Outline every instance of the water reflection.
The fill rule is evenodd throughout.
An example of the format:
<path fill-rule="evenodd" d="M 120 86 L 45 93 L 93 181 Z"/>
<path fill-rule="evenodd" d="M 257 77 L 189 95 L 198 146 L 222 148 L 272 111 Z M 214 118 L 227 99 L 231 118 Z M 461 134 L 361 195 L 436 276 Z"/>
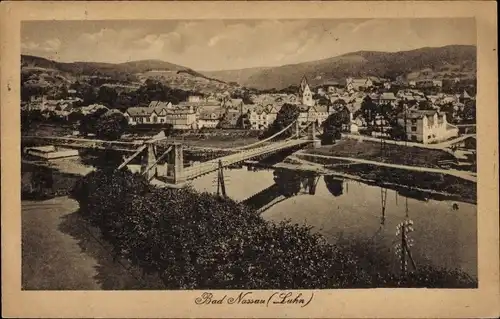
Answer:
<path fill-rule="evenodd" d="M 332 195 L 336 197 L 337 197 L 343 194 L 344 186 L 344 180 L 335 177 L 330 175 L 326 176 L 324 176 L 324 180 L 327 188 Z"/>
<path fill-rule="evenodd" d="M 416 267 L 426 264 L 452 268 L 461 268 L 473 276 L 477 276 L 477 260 L 476 205 L 448 197 L 429 194 L 399 186 L 378 184 L 370 182 L 350 180 L 337 175 L 320 176 L 313 173 L 283 169 L 271 170 L 249 170 L 245 169 L 226 170 L 228 196 L 251 206 L 259 211 L 264 219 L 277 222 L 288 219 L 295 223 L 306 223 L 325 236 L 330 243 L 338 244 L 360 242 L 360 249 L 376 249 L 381 259 L 368 261 L 369 265 L 388 262 L 386 266 L 397 272 L 401 271 L 403 249 L 408 272 L 412 270 L 414 261 Z M 194 181 L 193 185 L 196 190 L 215 192 L 216 188 L 212 183 L 213 176 L 203 177 Z M 402 241 L 401 232 L 396 236 L 398 224 L 413 222 L 414 232 L 406 232 L 405 242 Z M 397 245 L 402 249 L 397 251 Z"/>

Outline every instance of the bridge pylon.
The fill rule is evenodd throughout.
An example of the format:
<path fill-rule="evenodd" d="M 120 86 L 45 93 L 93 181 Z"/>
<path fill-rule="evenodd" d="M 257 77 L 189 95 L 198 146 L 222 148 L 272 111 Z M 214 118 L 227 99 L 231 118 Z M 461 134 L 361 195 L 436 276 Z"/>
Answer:
<path fill-rule="evenodd" d="M 183 151 L 183 145 L 180 143 L 174 143 L 170 145 L 174 148 L 169 154 L 169 157 L 167 167 L 166 178 L 169 183 L 177 185 L 183 184 L 186 180 L 184 174 Z"/>
<path fill-rule="evenodd" d="M 315 148 L 319 148 L 321 145 L 321 140 L 317 137 L 316 128 L 316 122 L 314 121 L 310 124 L 308 132 L 308 137 L 313 143 L 313 147 Z"/>
<path fill-rule="evenodd" d="M 157 168 L 155 167 L 150 167 L 155 163 L 157 158 L 156 153 L 155 147 L 153 143 L 148 143 L 145 156 L 142 156 L 141 171 L 141 173 L 145 173 L 148 181 L 152 180 L 156 175 L 157 173 Z"/>

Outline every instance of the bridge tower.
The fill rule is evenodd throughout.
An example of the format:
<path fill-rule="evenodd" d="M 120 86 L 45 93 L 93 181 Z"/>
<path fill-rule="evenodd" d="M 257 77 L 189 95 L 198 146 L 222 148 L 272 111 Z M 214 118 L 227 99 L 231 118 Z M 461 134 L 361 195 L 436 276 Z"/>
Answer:
<path fill-rule="evenodd" d="M 149 181 L 155 177 L 157 173 L 157 167 L 153 166 L 156 162 L 157 159 L 155 147 L 153 143 L 148 143 L 147 145 L 146 152 L 143 157 L 142 155 L 141 168 L 141 173 L 145 175 L 148 180 Z"/>
<path fill-rule="evenodd" d="M 168 182 L 177 185 L 181 184 L 185 182 L 184 172 L 183 153 L 183 145 L 180 143 L 173 143 L 171 145 L 173 149 L 169 154 L 168 162 L 167 167 L 166 178 Z"/>
<path fill-rule="evenodd" d="M 313 147 L 316 148 L 320 147 L 321 145 L 321 140 L 317 137 L 316 132 L 316 122 L 313 121 L 310 125 L 309 128 L 309 132 L 308 136 L 311 141 L 313 141 Z"/>

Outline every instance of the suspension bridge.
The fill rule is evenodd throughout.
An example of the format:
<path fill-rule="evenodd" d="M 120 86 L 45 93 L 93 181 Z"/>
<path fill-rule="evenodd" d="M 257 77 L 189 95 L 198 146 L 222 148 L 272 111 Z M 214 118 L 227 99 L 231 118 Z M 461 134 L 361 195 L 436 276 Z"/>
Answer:
<path fill-rule="evenodd" d="M 166 142 L 167 137 L 159 136 L 149 140 L 131 141 L 108 141 L 92 139 L 57 137 L 22 136 L 22 140 L 29 143 L 46 144 L 68 148 L 100 150 L 120 152 L 125 155 L 122 163 L 116 169 L 124 169 L 134 160 L 140 159 L 141 164 L 140 173 L 150 181 L 157 180 L 168 186 L 181 186 L 188 181 L 195 179 L 209 173 L 226 168 L 232 165 L 244 162 L 251 159 L 260 158 L 288 150 L 312 145 L 316 146 L 320 145 L 320 141 L 317 137 L 318 129 L 315 122 L 308 123 L 304 128 L 300 128 L 298 122 L 294 121 L 285 128 L 269 137 L 258 142 L 232 149 L 216 149 L 228 151 L 228 155 L 221 156 L 202 162 L 185 167 L 184 160 L 184 144 L 176 142 Z"/>

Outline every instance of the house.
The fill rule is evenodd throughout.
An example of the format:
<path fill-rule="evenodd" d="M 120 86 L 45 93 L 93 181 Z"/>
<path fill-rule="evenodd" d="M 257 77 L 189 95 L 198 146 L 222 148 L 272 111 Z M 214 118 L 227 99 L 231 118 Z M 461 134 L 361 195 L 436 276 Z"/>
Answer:
<path fill-rule="evenodd" d="M 418 142 L 425 144 L 447 140 L 452 137 L 458 136 L 458 128 L 448 123 L 446 117 L 446 113 L 442 113 L 434 110 L 427 111 L 417 110 L 409 112 L 405 112 L 398 115 L 398 123 L 404 127 L 408 140 Z"/>
<path fill-rule="evenodd" d="M 230 109 L 240 110 L 243 104 L 243 100 L 241 99 L 226 99 L 221 102 L 221 105 L 223 108 Z"/>
<path fill-rule="evenodd" d="M 129 125 L 146 124 L 171 124 L 173 129 L 183 130 L 196 128 L 197 124 L 196 113 L 192 106 L 188 107 L 173 107 L 167 108 L 168 103 L 163 107 L 133 107 L 129 108 L 124 112 L 124 116 L 127 118 Z"/>
<path fill-rule="evenodd" d="M 173 129 L 180 130 L 197 129 L 197 115 L 192 106 L 186 108 L 182 107 L 178 107 L 171 109 L 167 110 L 166 117 L 166 123 L 171 124 Z"/>
<path fill-rule="evenodd" d="M 216 128 L 219 123 L 224 111 L 221 107 L 220 109 L 216 110 L 208 110 L 200 112 L 197 122 L 198 129 L 207 128 Z"/>
<path fill-rule="evenodd" d="M 240 109 L 226 109 L 225 115 L 231 126 L 236 127 L 238 122 L 238 120 L 242 114 L 241 113 Z"/>
<path fill-rule="evenodd" d="M 88 114 L 93 113 L 98 110 L 104 108 L 104 109 L 108 109 L 106 106 L 98 104 L 94 104 L 86 106 L 80 108 L 81 111 L 83 115 L 87 115 Z"/>
<path fill-rule="evenodd" d="M 124 112 L 124 116 L 127 118 L 129 125 L 146 124 L 162 124 L 166 122 L 167 109 L 161 107 L 157 108 L 153 107 L 131 107 Z"/>
<path fill-rule="evenodd" d="M 314 112 L 314 107 L 302 104 L 298 105 L 299 111 L 299 115 L 297 120 L 299 124 L 299 127 L 302 128 L 306 127 L 309 123 L 316 120 L 315 111 Z"/>
<path fill-rule="evenodd" d="M 347 104 L 346 108 L 349 113 L 349 123 L 346 125 L 344 125 L 343 130 L 352 133 L 357 133 L 359 132 L 359 128 L 363 125 L 361 118 L 354 116 L 361 107 L 361 101 L 354 101 Z"/>
<path fill-rule="evenodd" d="M 381 94 L 378 99 L 379 100 L 379 104 L 386 104 L 395 105 L 395 103 L 397 99 L 393 92 L 385 92 Z"/>
<path fill-rule="evenodd" d="M 164 108 L 168 109 L 173 107 L 171 102 L 155 101 L 151 101 L 148 107 L 153 108 Z"/>
<path fill-rule="evenodd" d="M 459 102 L 462 103 L 464 103 L 465 105 L 466 102 L 471 100 L 472 99 L 470 95 L 465 91 L 467 90 L 465 90 L 460 94 L 459 98 Z"/>
<path fill-rule="evenodd" d="M 311 113 L 311 117 L 315 120 L 316 120 L 318 125 L 320 125 L 328 118 L 329 114 L 329 107 L 325 105 L 315 105 L 317 106 L 310 107 L 309 112 Z"/>
<path fill-rule="evenodd" d="M 442 87 L 443 85 L 443 81 L 441 80 L 432 80 L 432 83 L 434 87 Z"/>
<path fill-rule="evenodd" d="M 194 103 L 198 103 L 203 101 L 203 97 L 200 95 L 192 95 L 188 96 L 188 102 Z"/>
<path fill-rule="evenodd" d="M 268 125 L 270 125 L 276 120 L 280 107 L 275 106 L 275 105 L 270 104 L 266 106 L 267 122 Z"/>
<path fill-rule="evenodd" d="M 262 130 L 266 128 L 267 128 L 270 123 L 268 121 L 268 116 L 266 108 L 260 105 L 258 105 L 249 112 L 249 118 L 252 131 L 253 130 Z"/>
<path fill-rule="evenodd" d="M 363 79 L 359 78 L 354 78 L 348 77 L 346 80 L 346 84 L 345 86 L 347 91 L 358 91 L 363 88 L 364 89 L 368 88 L 373 87 L 373 80 L 370 78 Z"/>

